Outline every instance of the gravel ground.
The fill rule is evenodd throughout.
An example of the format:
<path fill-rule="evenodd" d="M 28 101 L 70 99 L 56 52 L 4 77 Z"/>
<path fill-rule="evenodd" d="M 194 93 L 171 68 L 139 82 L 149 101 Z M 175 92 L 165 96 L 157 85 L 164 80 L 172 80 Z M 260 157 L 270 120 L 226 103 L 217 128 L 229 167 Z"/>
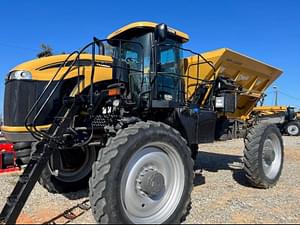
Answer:
<path fill-rule="evenodd" d="M 195 185 L 192 195 L 192 209 L 185 223 L 293 223 L 300 223 L 300 137 L 284 137 L 285 151 L 285 159 L 283 172 L 280 180 L 274 188 L 266 190 L 253 188 L 249 186 L 245 178 L 240 164 L 242 155 L 243 144 L 243 140 L 235 140 L 200 145 L 200 153 L 197 159 Z M 67 194 L 69 195 L 50 194 L 37 184 L 34 189 L 18 221 L 21 223 L 44 223 L 59 215 L 66 210 L 73 207 L 87 199 L 88 194 L 88 190 Z M 0 175 L 0 208 L 2 208 L 5 202 L 5 197 L 9 194 L 17 180 L 19 174 Z M 94 223 L 90 210 L 77 217 L 73 223 L 84 224 Z M 65 223 L 67 220 L 61 216 L 54 222 L 59 223 Z M 73 213 L 77 215 L 83 212 L 74 208 Z"/>
<path fill-rule="evenodd" d="M 0 142 L 3 141 L 5 141 L 5 138 L 4 137 L 0 137 Z"/>

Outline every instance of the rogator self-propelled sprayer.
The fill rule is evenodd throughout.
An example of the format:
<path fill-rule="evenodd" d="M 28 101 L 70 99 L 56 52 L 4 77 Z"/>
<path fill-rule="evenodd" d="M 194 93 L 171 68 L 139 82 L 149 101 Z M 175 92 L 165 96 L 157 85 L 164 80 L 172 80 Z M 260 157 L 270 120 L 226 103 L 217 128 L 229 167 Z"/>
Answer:
<path fill-rule="evenodd" d="M 184 48 L 183 44 L 189 40 L 188 35 L 165 25 L 148 22 L 138 22 L 123 27 L 102 40 L 96 38 L 81 50 L 68 55 L 59 55 L 38 59 L 22 64 L 11 70 L 7 77 L 5 87 L 5 109 L 3 130 L 7 139 L 16 143 L 16 151 L 23 151 L 28 163 L 0 215 L 2 223 L 15 223 L 28 197 L 37 181 L 51 192 L 68 192 L 81 188 L 89 182 L 90 199 L 93 216 L 98 223 L 179 223 L 184 220 L 190 209 L 191 197 L 194 176 L 193 167 L 199 143 L 214 142 L 220 121 L 227 117 L 238 117 L 251 112 L 265 89 L 281 74 L 279 70 L 228 49 L 222 49 L 202 55 Z M 280 177 L 283 163 L 283 146 L 281 134 L 276 125 L 252 122 L 248 124 L 247 134 L 245 138 L 244 163 L 247 178 L 254 187 L 268 188 L 274 186 Z M 91 54 L 86 54 L 87 49 L 91 50 Z"/>

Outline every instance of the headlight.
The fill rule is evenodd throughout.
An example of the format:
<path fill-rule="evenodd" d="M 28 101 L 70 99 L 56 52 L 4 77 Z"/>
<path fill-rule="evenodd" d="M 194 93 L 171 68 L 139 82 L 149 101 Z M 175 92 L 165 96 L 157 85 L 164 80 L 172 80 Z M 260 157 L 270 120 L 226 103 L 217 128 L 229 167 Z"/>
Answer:
<path fill-rule="evenodd" d="M 8 74 L 7 79 L 10 80 L 30 80 L 32 79 L 32 75 L 29 71 L 21 70 L 16 70 L 18 71 L 13 71 Z"/>

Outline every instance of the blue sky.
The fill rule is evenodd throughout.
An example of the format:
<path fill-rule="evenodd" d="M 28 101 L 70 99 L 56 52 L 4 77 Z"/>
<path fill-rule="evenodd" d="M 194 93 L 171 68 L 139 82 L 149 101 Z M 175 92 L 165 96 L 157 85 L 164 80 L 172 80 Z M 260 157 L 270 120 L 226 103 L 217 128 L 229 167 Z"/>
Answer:
<path fill-rule="evenodd" d="M 0 2 L 0 30 L 0 112 L 3 108 L 4 77 L 11 68 L 22 62 L 35 58 L 41 43 L 47 43 L 58 53 L 64 51 L 69 52 L 82 46 L 91 40 L 93 36 L 104 38 L 111 32 L 128 23 L 142 20 L 166 23 L 175 28 L 182 30 L 190 35 L 190 42 L 185 46 L 199 52 L 227 47 L 253 57 L 282 69 L 284 73 L 275 83 L 279 90 L 279 104 L 294 105 L 300 109 L 300 1 L 296 0 L 285 1 L 281 0 L 258 0 L 244 1 L 240 0 L 192 1 L 159 1 L 155 0 L 147 1 L 92 1 L 88 0 L 82 1 L 55 1 L 24 1 L 11 0 Z M 266 104 L 274 104 L 274 92 L 271 87 L 267 92 Z"/>

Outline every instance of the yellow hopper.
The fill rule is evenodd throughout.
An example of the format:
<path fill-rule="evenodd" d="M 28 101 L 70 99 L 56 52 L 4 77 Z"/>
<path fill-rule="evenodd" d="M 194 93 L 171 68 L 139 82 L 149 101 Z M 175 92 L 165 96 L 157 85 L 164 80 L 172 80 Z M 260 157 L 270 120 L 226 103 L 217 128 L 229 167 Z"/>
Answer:
<path fill-rule="evenodd" d="M 237 98 L 237 109 L 235 113 L 228 113 L 225 115 L 229 118 L 238 119 L 246 119 L 249 115 L 264 92 L 271 84 L 274 81 L 282 74 L 281 70 L 254 59 L 226 48 L 222 48 L 214 51 L 206 52 L 202 54 L 206 59 L 214 64 L 216 69 L 215 76 L 224 76 L 233 79 L 242 89 L 243 93 Z M 194 55 L 185 59 L 185 74 L 197 78 L 197 70 L 199 71 L 199 78 L 205 80 L 214 80 L 214 70 L 207 64 L 201 64 L 197 69 L 198 56 Z M 195 86 L 191 86 L 190 84 L 197 81 L 189 79 L 189 86 L 187 92 L 189 96 L 195 91 Z"/>

